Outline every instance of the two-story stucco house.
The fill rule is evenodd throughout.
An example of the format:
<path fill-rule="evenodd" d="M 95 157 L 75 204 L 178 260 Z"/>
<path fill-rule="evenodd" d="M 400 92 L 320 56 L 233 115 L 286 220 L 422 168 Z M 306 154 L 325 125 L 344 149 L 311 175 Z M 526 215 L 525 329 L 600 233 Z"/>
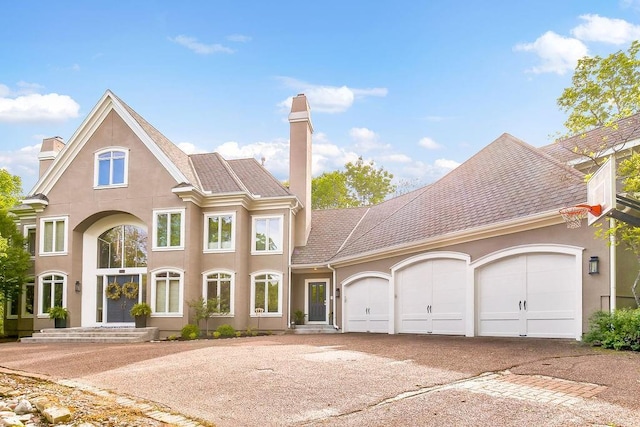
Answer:
<path fill-rule="evenodd" d="M 154 311 L 148 323 L 166 336 L 177 333 L 186 324 L 192 322 L 189 303 L 199 298 L 218 298 L 220 311 L 210 325 L 230 324 L 237 329 L 289 330 L 295 310 L 304 311 L 306 322 L 346 332 L 364 332 L 580 338 L 592 311 L 609 308 L 611 291 L 607 243 L 594 238 L 590 227 L 568 231 L 557 209 L 586 201 L 585 175 L 543 151 L 505 134 L 437 182 L 372 207 L 311 211 L 311 137 L 314 129 L 305 95 L 294 97 L 290 116 L 290 188 L 285 187 L 254 159 L 226 160 L 216 153 L 187 155 L 111 92 L 107 91 L 65 145 L 58 137 L 44 140 L 40 154 L 40 179 L 17 212 L 34 258 L 34 281 L 26 286 L 20 303 L 11 305 L 6 330 L 23 335 L 54 325 L 47 311 L 56 304 L 69 308 L 71 327 L 134 326 L 128 310 L 134 302 L 147 301 Z M 587 260 L 594 255 L 600 258 L 599 274 L 587 274 Z M 618 298 L 625 298 L 629 291 L 618 285 Z"/>

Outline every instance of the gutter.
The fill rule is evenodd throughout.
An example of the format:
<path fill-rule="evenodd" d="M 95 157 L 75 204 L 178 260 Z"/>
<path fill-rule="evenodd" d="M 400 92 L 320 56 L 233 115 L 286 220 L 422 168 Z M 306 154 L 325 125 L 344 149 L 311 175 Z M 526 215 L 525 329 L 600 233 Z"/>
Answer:
<path fill-rule="evenodd" d="M 336 270 L 332 267 L 330 263 L 328 263 L 326 267 L 332 271 L 332 283 L 333 293 L 332 291 L 333 299 L 333 303 L 332 310 L 333 314 L 332 325 L 336 330 L 340 330 L 340 329 L 336 323 L 337 315 L 337 309 L 336 286 L 336 281 L 337 275 Z"/>

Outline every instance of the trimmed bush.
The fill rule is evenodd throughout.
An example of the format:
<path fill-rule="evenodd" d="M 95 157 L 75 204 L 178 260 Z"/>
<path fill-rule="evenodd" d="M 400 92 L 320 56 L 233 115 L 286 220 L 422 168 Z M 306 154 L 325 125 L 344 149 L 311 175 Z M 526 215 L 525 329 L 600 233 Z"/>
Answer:
<path fill-rule="evenodd" d="M 221 337 L 226 338 L 234 337 L 236 336 L 236 332 L 234 328 L 230 325 L 226 324 L 224 324 L 220 326 L 215 330 L 220 334 Z"/>
<path fill-rule="evenodd" d="M 616 350 L 625 350 L 640 351 L 640 308 L 632 310 L 628 309 L 622 309 L 616 310 L 612 313 L 603 311 L 599 311 L 593 314 L 590 319 L 590 331 L 584 336 L 584 341 L 593 345 L 598 345 L 604 348 L 612 348 Z"/>
<path fill-rule="evenodd" d="M 193 340 L 199 337 L 200 333 L 200 330 L 198 326 L 193 324 L 187 324 L 182 328 L 181 333 L 182 338 L 189 340 Z"/>

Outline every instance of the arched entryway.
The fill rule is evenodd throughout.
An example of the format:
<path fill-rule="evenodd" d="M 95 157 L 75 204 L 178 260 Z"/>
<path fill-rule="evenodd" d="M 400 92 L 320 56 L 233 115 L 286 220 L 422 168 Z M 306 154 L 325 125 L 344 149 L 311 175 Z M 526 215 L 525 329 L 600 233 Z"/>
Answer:
<path fill-rule="evenodd" d="M 83 233 L 83 283 L 82 310 L 82 326 L 129 326 L 134 324 L 134 320 L 128 312 L 133 304 L 146 300 L 147 248 L 147 226 L 135 216 L 125 214 L 116 214 L 97 221 Z"/>

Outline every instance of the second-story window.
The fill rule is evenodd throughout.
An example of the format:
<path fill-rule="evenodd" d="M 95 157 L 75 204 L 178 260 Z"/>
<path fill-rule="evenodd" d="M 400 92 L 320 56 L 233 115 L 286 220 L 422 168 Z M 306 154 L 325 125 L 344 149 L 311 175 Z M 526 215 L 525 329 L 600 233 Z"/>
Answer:
<path fill-rule="evenodd" d="M 112 149 L 96 153 L 95 162 L 95 186 L 99 188 L 104 187 L 125 186 L 127 182 L 128 151 L 121 149 Z"/>

